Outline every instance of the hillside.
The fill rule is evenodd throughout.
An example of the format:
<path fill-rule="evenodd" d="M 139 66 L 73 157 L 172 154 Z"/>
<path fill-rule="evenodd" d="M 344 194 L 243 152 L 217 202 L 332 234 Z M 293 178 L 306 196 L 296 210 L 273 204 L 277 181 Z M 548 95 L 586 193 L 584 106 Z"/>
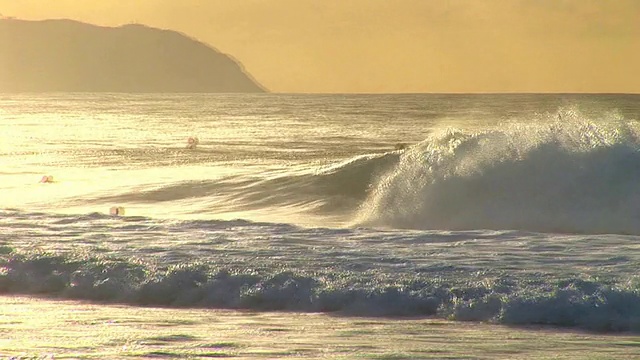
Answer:
<path fill-rule="evenodd" d="M 96 26 L 69 20 L 28 21 L 12 19 L 0 19 L 0 92 L 49 92 L 58 91 L 81 92 L 213 92 L 217 93 L 264 92 L 264 88 L 251 77 L 236 60 L 202 43 L 174 31 L 156 29 L 140 25 L 127 25 L 115 28 Z"/>

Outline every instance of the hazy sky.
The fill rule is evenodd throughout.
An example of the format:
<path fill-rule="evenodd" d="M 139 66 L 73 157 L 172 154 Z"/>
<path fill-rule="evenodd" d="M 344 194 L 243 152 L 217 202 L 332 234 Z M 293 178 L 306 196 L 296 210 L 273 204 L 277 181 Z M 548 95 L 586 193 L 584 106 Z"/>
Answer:
<path fill-rule="evenodd" d="M 101 25 L 114 26 L 133 22 L 180 31 L 237 58 L 259 82 L 274 92 L 625 92 L 640 93 L 640 0 L 151 0 L 0 0 L 0 14 L 26 19 L 69 18 Z"/>

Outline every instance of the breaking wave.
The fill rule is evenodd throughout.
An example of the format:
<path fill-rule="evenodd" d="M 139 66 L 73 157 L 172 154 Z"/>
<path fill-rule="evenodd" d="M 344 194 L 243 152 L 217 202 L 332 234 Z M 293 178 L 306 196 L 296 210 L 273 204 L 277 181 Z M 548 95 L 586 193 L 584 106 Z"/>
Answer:
<path fill-rule="evenodd" d="M 322 216 L 339 218 L 338 223 L 354 226 L 437 230 L 508 229 L 540 232 L 640 234 L 640 133 L 637 123 L 619 120 L 596 123 L 586 120 L 577 112 L 566 112 L 562 121 L 542 121 L 536 124 L 518 123 L 477 131 L 449 128 L 433 133 L 425 140 L 402 149 L 381 153 L 356 156 L 328 166 L 301 165 L 291 169 L 247 175 L 237 174 L 215 179 L 189 180 L 119 189 L 92 199 L 81 198 L 76 201 L 109 203 L 150 203 L 185 200 L 212 214 L 258 210 L 264 214 L 285 209 L 295 215 L 318 215 L 321 223 Z M 287 218 L 275 218 L 268 221 L 287 221 Z"/>
<path fill-rule="evenodd" d="M 541 324 L 608 332 L 640 332 L 640 283 L 632 281 L 625 284 L 612 284 L 605 281 L 575 277 L 556 279 L 541 274 L 532 279 L 505 275 L 476 277 L 466 274 L 463 278 L 447 277 L 447 273 L 462 275 L 461 269 L 454 266 L 400 279 L 390 279 L 384 276 L 373 276 L 337 268 L 309 273 L 292 270 L 259 271 L 243 268 L 222 268 L 203 263 L 179 264 L 166 267 L 157 267 L 139 262 L 96 257 L 83 257 L 49 254 L 21 254 L 3 246 L 0 258 L 0 293 L 29 294 L 137 305 L 188 307 L 204 307 L 274 311 L 328 312 L 351 316 L 435 316 L 463 321 L 489 321 L 497 323 L 519 325 Z"/>
<path fill-rule="evenodd" d="M 514 229 L 545 232 L 640 234 L 640 141 L 637 125 L 630 123 L 597 124 L 576 119 L 566 119 L 562 122 L 533 125 L 514 125 L 504 128 L 473 133 L 452 129 L 434 135 L 407 150 L 393 169 L 380 178 L 360 210 L 356 223 L 360 225 L 415 229 Z"/>

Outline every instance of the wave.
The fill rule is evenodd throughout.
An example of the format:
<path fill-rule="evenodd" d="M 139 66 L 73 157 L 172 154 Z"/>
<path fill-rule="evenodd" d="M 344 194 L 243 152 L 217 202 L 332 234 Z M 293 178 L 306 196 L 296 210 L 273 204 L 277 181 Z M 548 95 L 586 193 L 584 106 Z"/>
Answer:
<path fill-rule="evenodd" d="M 531 125 L 513 124 L 502 128 L 475 132 L 451 129 L 435 134 L 407 150 L 393 169 L 379 179 L 362 205 L 354 223 L 361 226 L 419 229 L 463 230 L 472 229 L 511 229 L 544 232 L 640 234 L 640 138 L 637 123 L 617 121 L 605 123 L 596 123 L 582 120 L 580 114 L 575 113 L 558 121 Z"/>
<path fill-rule="evenodd" d="M 39 253 L 19 253 L 6 245 L 0 248 L 0 293 L 29 294 L 146 306 L 199 307 L 279 311 L 329 312 L 350 316 L 435 316 L 464 321 L 490 321 L 498 323 L 518 325 L 541 324 L 610 332 L 628 331 L 640 332 L 640 283 L 632 281 L 622 284 L 609 283 L 605 281 L 575 277 L 556 279 L 540 274 L 534 280 L 505 275 L 475 278 L 468 274 L 462 278 L 463 269 L 451 266 L 400 280 L 383 277 L 368 277 L 361 273 L 338 268 L 309 273 L 297 270 L 259 271 L 245 268 L 223 268 L 205 263 L 180 264 L 163 267 L 115 258 Z M 457 275 L 447 279 L 446 272 Z"/>
<path fill-rule="evenodd" d="M 557 121 L 541 118 L 538 124 L 511 123 L 502 127 L 477 131 L 449 128 L 432 134 L 425 140 L 402 149 L 383 153 L 359 155 L 329 166 L 286 169 L 276 172 L 242 174 L 207 180 L 188 180 L 167 184 L 129 188 L 117 195 L 109 194 L 92 199 L 83 198 L 78 200 L 113 204 L 148 203 L 186 200 L 198 205 L 192 208 L 199 214 L 238 213 L 251 219 L 250 211 L 285 214 L 280 218 L 260 217 L 269 221 L 287 221 L 307 215 L 316 216 L 318 220 L 309 222 L 317 225 L 326 217 L 332 217 L 336 224 L 381 228 L 435 230 L 511 229 L 538 232 L 640 234 L 640 138 L 639 124 L 618 118 L 595 122 L 587 120 L 578 111 L 562 110 Z"/>
<path fill-rule="evenodd" d="M 237 211 L 292 206 L 304 207 L 308 211 L 327 214 L 339 212 L 352 212 L 365 200 L 375 178 L 385 173 L 398 162 L 402 150 L 378 154 L 369 154 L 353 157 L 342 162 L 309 170 L 257 176 L 230 176 L 212 180 L 192 180 L 169 184 L 154 188 L 137 188 L 115 196 L 110 195 L 92 199 L 91 201 L 111 203 L 133 202 L 138 203 L 150 203 L 188 199 L 208 201 L 218 203 L 219 207 L 211 210 Z"/>

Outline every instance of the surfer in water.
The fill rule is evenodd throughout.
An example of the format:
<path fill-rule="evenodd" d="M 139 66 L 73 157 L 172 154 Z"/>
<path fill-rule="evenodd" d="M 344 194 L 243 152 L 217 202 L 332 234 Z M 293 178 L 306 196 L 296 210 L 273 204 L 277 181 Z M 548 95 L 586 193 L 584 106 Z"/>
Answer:
<path fill-rule="evenodd" d="M 54 181 L 53 176 L 47 175 L 45 175 L 41 178 L 40 183 L 53 183 Z"/>
<path fill-rule="evenodd" d="M 399 143 L 395 145 L 395 150 L 405 150 L 406 148 L 406 144 L 402 143 Z"/>
<path fill-rule="evenodd" d="M 199 139 L 196 137 L 189 137 L 188 139 L 186 148 L 189 149 L 195 149 L 199 143 Z"/>

